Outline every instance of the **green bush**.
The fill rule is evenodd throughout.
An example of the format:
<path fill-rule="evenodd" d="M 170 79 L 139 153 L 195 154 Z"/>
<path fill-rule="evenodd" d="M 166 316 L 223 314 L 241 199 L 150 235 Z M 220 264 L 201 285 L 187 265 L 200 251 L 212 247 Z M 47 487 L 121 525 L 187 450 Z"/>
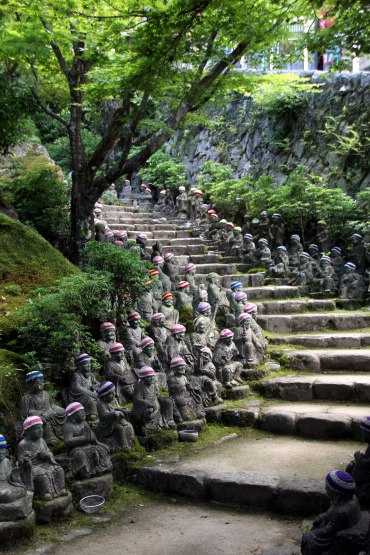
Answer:
<path fill-rule="evenodd" d="M 149 159 L 144 169 L 140 170 L 140 177 L 147 182 L 152 182 L 154 186 L 161 189 L 166 186 L 172 188 L 176 188 L 180 185 L 184 185 L 186 182 L 185 165 L 177 160 L 173 157 L 162 150 L 159 150 Z"/>

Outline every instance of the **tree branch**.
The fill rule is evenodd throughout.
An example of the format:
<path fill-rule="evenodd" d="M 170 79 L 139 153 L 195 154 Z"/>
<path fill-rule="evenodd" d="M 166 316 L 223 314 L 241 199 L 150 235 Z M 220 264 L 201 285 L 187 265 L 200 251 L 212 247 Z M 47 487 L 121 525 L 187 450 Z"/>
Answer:
<path fill-rule="evenodd" d="M 67 63 L 62 53 L 60 48 L 55 41 L 51 40 L 50 39 L 50 44 L 58 61 L 60 67 L 62 71 L 66 77 L 69 83 L 70 78 L 70 74 Z M 52 30 L 48 22 L 41 17 L 41 21 L 45 29 L 50 35 L 52 34 Z"/>
<path fill-rule="evenodd" d="M 52 110 L 45 105 L 44 105 L 39 96 L 38 92 L 39 86 L 39 82 L 38 75 L 34 67 L 31 64 L 31 70 L 35 80 L 35 84 L 31 91 L 37 103 L 44 113 L 48 115 L 61 123 L 69 130 L 70 126 L 69 127 L 69 122 L 57 113 Z"/>

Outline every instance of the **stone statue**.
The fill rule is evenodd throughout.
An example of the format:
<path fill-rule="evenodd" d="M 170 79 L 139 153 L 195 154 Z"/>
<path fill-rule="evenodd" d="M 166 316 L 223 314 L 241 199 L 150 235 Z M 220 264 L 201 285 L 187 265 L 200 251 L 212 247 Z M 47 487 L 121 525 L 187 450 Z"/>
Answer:
<path fill-rule="evenodd" d="M 287 250 L 285 246 L 282 245 L 277 247 L 276 251 L 275 260 L 275 264 L 272 263 L 268 266 L 266 275 L 269 277 L 286 278 L 290 275 L 289 258 Z"/>
<path fill-rule="evenodd" d="M 87 353 L 82 353 L 75 358 L 75 372 L 73 373 L 68 391 L 68 402 L 78 402 L 84 405 L 87 419 L 93 421 L 97 419 L 97 410 L 96 406 L 98 382 L 93 374 L 91 370 L 91 358 Z"/>
<path fill-rule="evenodd" d="M 134 386 L 137 380 L 136 374 L 129 368 L 125 355 L 125 349 L 121 343 L 113 343 L 110 348 L 110 355 L 111 357 L 107 364 L 105 375 L 106 380 L 111 382 L 116 386 L 119 401 L 122 405 L 132 401 Z"/>
<path fill-rule="evenodd" d="M 136 242 L 137 244 L 140 248 L 140 259 L 145 261 L 148 257 L 146 251 L 146 247 L 148 239 L 148 235 L 144 233 L 140 233 L 136 238 Z"/>
<path fill-rule="evenodd" d="M 251 325 L 253 332 L 257 338 L 258 342 L 263 346 L 265 353 L 266 351 L 268 342 L 264 335 L 263 329 L 261 327 L 257 322 L 257 317 L 258 313 L 256 304 L 247 302 L 244 306 L 244 312 L 252 316 Z"/>
<path fill-rule="evenodd" d="M 192 303 L 193 313 L 193 318 L 195 318 L 199 315 L 198 308 L 199 304 L 204 302 L 208 303 L 208 292 L 207 290 L 203 288 L 203 284 L 201 284 L 196 290 L 196 292 L 193 297 Z"/>
<path fill-rule="evenodd" d="M 103 322 L 100 326 L 100 338 L 98 341 L 98 345 L 103 357 L 104 363 L 110 358 L 109 351 L 110 345 L 116 341 L 116 328 L 114 324 L 110 322 Z"/>
<path fill-rule="evenodd" d="M 281 215 L 278 213 L 273 213 L 271 219 L 271 224 L 269 228 L 269 241 L 271 246 L 271 250 L 274 251 L 276 250 L 278 246 L 282 246 L 284 243 L 285 229 L 283 221 Z"/>
<path fill-rule="evenodd" d="M 252 327 L 252 318 L 249 314 L 244 312 L 245 313 L 240 314 L 237 320 L 238 324 L 234 333 L 234 342 L 238 350 L 240 359 L 244 368 L 252 368 L 264 360 L 265 350 L 264 345 L 259 341 L 257 336 L 254 333 Z"/>
<path fill-rule="evenodd" d="M 171 360 L 170 366 L 172 371 L 168 378 L 168 386 L 170 396 L 174 403 L 174 418 L 177 423 L 185 421 L 190 421 L 199 418 L 203 418 L 205 415 L 202 400 L 202 393 L 200 387 L 195 381 L 191 382 L 186 375 L 186 369 L 187 363 L 182 357 L 176 357 Z"/>
<path fill-rule="evenodd" d="M 321 292 L 326 295 L 336 293 L 337 287 L 334 270 L 332 266 L 330 257 L 324 254 L 320 259 L 319 266 L 317 272 L 314 286 L 316 290 Z"/>
<path fill-rule="evenodd" d="M 342 277 L 340 281 L 340 297 L 344 299 L 360 299 L 365 297 L 367 292 L 365 281 L 362 275 L 356 272 L 356 266 L 351 262 L 347 262 L 344 266 L 344 272 Z"/>
<path fill-rule="evenodd" d="M 21 415 L 24 420 L 30 416 L 40 416 L 45 426 L 44 433 L 44 438 L 47 444 L 53 443 L 63 438 L 63 428 L 65 417 L 65 412 L 63 408 L 55 404 L 50 394 L 44 390 L 44 375 L 39 371 L 33 371 L 26 374 L 25 381 L 28 391 L 22 398 L 21 403 Z"/>
<path fill-rule="evenodd" d="M 184 186 L 180 186 L 179 189 L 179 194 L 176 198 L 176 206 L 179 216 L 184 218 L 187 219 L 190 215 L 190 206 L 189 199 Z"/>
<path fill-rule="evenodd" d="M 97 402 L 97 406 L 99 418 L 99 423 L 96 429 L 96 433 L 99 440 L 109 446 L 111 453 L 116 453 L 126 448 L 131 449 L 134 447 L 134 430 L 131 424 L 126 419 L 126 413 L 125 409 L 121 408 L 115 398 L 115 386 L 112 382 L 104 381 L 99 385 L 98 392 L 99 397 Z"/>
<path fill-rule="evenodd" d="M 365 246 L 364 241 L 362 235 L 358 233 L 354 233 L 351 238 L 352 247 L 349 254 L 349 260 L 356 265 L 359 274 L 364 275 L 366 268 L 366 257 Z"/>
<path fill-rule="evenodd" d="M 56 462 L 43 437 L 43 424 L 42 419 L 38 416 L 29 416 L 23 423 L 23 437 L 18 445 L 18 459 L 20 467 L 21 477 L 28 490 L 34 491 L 34 497 L 41 500 L 50 501 L 54 498 L 67 495 L 65 488 L 64 472 L 61 466 Z"/>
<path fill-rule="evenodd" d="M 298 267 L 299 261 L 299 253 L 303 251 L 303 247 L 300 241 L 300 239 L 299 235 L 295 234 L 293 234 L 290 239 L 290 245 L 288 251 L 290 268 L 293 270 Z"/>
<path fill-rule="evenodd" d="M 203 393 L 202 398 L 204 407 L 224 402 L 221 399 L 222 386 L 221 382 L 217 379 L 216 372 L 216 368 L 212 361 L 212 353 L 211 349 L 205 346 L 199 350 L 195 367 L 195 374 L 200 383 Z"/>
<path fill-rule="evenodd" d="M 326 221 L 325 220 L 321 220 L 317 222 L 317 231 L 316 235 L 318 244 L 320 246 L 321 252 L 326 253 L 328 253 L 330 249 L 330 236 Z"/>
<path fill-rule="evenodd" d="M 208 339 L 206 334 L 207 320 L 203 316 L 199 316 L 194 319 L 193 324 L 193 332 L 190 336 L 190 342 L 195 360 L 196 360 L 200 352 L 203 347 L 207 347 L 207 341 Z"/>
<path fill-rule="evenodd" d="M 170 334 L 170 330 L 166 327 L 165 322 L 165 315 L 159 311 L 158 313 L 154 313 L 151 319 L 151 324 L 148 329 L 148 334 L 154 341 L 157 351 L 159 360 L 162 364 L 166 363 L 167 359 L 166 342 Z"/>
<path fill-rule="evenodd" d="M 142 293 L 136 302 L 135 307 L 145 321 L 149 322 L 153 313 L 154 302 L 153 291 L 152 286 L 153 284 L 151 280 L 146 280 L 145 285 L 149 288 Z"/>
<path fill-rule="evenodd" d="M 349 473 L 339 470 L 328 473 L 325 482 L 327 495 L 330 501 L 329 510 L 317 516 L 310 531 L 303 535 L 301 545 L 302 555 L 356 555 L 360 552 L 367 552 L 369 544 L 369 527 L 370 517 L 369 513 L 361 512 L 359 503 L 356 493 L 356 484 Z"/>
<path fill-rule="evenodd" d="M 135 386 L 133 404 L 133 415 L 137 424 L 138 435 L 147 436 L 157 432 L 165 428 L 175 428 L 175 423 L 173 419 L 173 403 L 172 399 L 158 395 L 155 377 L 155 373 L 153 369 L 149 367 L 143 367 L 137 371 L 139 380 Z"/>
<path fill-rule="evenodd" d="M 241 253 L 243 245 L 243 236 L 241 232 L 241 227 L 237 226 L 236 225 L 233 229 L 233 234 L 229 241 L 229 244 L 227 250 L 227 254 L 230 256 L 239 257 Z"/>
<path fill-rule="evenodd" d="M 172 284 L 170 279 L 163 271 L 164 260 L 165 259 L 160 256 L 155 256 L 152 261 L 154 265 L 155 265 L 158 272 L 158 276 L 157 276 L 162 285 L 163 292 L 170 291 L 171 291 L 171 286 Z"/>
<path fill-rule="evenodd" d="M 185 281 L 180 281 L 177 285 L 175 308 L 180 311 L 181 307 L 187 307 L 192 308 L 192 303 L 193 299 L 190 293 L 190 286 L 189 282 Z"/>
<path fill-rule="evenodd" d="M 271 252 L 268 246 L 268 240 L 262 237 L 258 241 L 258 246 L 255 252 L 256 261 L 257 265 L 262 267 L 267 268 L 267 267 L 271 261 Z"/>
<path fill-rule="evenodd" d="M 112 470 L 112 464 L 109 455 L 109 447 L 105 444 L 98 441 L 94 433 L 86 421 L 86 416 L 84 408 L 81 403 L 75 402 L 68 405 L 66 409 L 67 418 L 64 429 L 64 441 L 72 461 L 72 473 L 75 478 L 80 479 L 86 479 L 103 474 Z"/>
<path fill-rule="evenodd" d="M 167 291 L 162 295 L 162 304 L 159 311 L 165 315 L 165 325 L 170 331 L 173 326 L 179 322 L 179 312 L 175 309 L 173 305 L 174 303 L 173 294 Z"/>
<path fill-rule="evenodd" d="M 223 329 L 216 344 L 213 359 L 217 372 L 217 377 L 223 384 L 225 388 L 229 389 L 243 382 L 242 381 L 240 375 L 242 368 L 242 364 L 237 359 L 239 353 L 233 341 L 234 333 L 228 329 Z"/>
<path fill-rule="evenodd" d="M 259 221 L 258 232 L 258 239 L 263 238 L 268 239 L 269 237 L 269 233 L 270 223 L 269 219 L 268 214 L 266 211 L 262 211 L 260 215 Z"/>
<path fill-rule="evenodd" d="M 217 327 L 215 321 L 214 317 L 212 317 L 212 310 L 211 305 L 207 302 L 200 302 L 197 308 L 198 313 L 205 319 L 206 325 L 206 330 L 205 332 L 207 341 L 207 345 L 212 349 L 214 348 L 218 339 L 219 335 Z"/>
<path fill-rule="evenodd" d="M 171 334 L 168 338 L 166 342 L 167 361 L 169 365 L 171 360 L 177 357 L 183 358 L 188 366 L 193 370 L 194 364 L 194 358 L 191 346 L 188 340 L 185 336 L 186 332 L 186 327 L 180 324 L 175 324 L 171 329 Z"/>
<path fill-rule="evenodd" d="M 161 243 L 158 241 L 157 241 L 152 245 L 151 260 L 153 263 L 153 260 L 156 256 L 163 257 L 163 252 Z"/>
<path fill-rule="evenodd" d="M 10 461 L 8 457 L 8 447 L 6 439 L 3 435 L 0 435 L 0 522 L 9 522 L 13 521 L 17 524 L 20 520 L 28 518 L 32 511 L 32 493 L 28 493 L 25 485 L 21 480 L 19 474 L 19 469 L 13 469 Z"/>
<path fill-rule="evenodd" d="M 131 312 L 127 318 L 128 326 L 124 327 L 122 331 L 122 342 L 125 348 L 125 355 L 129 363 L 133 364 L 134 353 L 139 354 L 139 346 L 141 342 L 144 338 L 145 334 L 140 324 L 141 322 L 141 315 L 137 312 Z"/>
<path fill-rule="evenodd" d="M 219 285 L 220 281 L 220 277 L 216 272 L 211 272 L 207 277 L 208 285 L 207 289 L 208 295 L 208 301 L 212 308 L 212 315 L 214 319 L 217 313 L 223 314 L 227 314 L 229 311 L 229 301 L 227 298 L 226 293 Z"/>
<path fill-rule="evenodd" d="M 176 264 L 176 259 L 172 253 L 165 253 L 163 259 L 164 259 L 163 272 L 167 275 L 171 282 L 171 289 L 167 289 L 170 290 L 175 291 L 180 280 L 178 273 L 178 268 Z"/>
<path fill-rule="evenodd" d="M 159 274 L 158 270 L 154 269 L 149 271 L 150 278 L 152 281 L 152 307 L 154 312 L 157 312 L 162 303 L 163 287 L 162 282 L 158 278 Z"/>
<path fill-rule="evenodd" d="M 311 265 L 314 277 L 315 279 L 317 276 L 319 271 L 320 259 L 320 254 L 318 246 L 315 244 L 310 244 L 308 248 L 308 252 L 311 258 Z"/>
<path fill-rule="evenodd" d="M 344 271 L 344 260 L 342 256 L 342 251 L 340 247 L 335 246 L 331 250 L 331 256 L 332 264 L 336 277 L 336 279 L 338 282 L 343 275 Z"/>
<path fill-rule="evenodd" d="M 150 337 L 145 337 L 140 345 L 141 352 L 134 357 L 134 362 L 135 368 L 140 368 L 144 366 L 150 366 L 155 371 L 156 375 L 156 382 L 158 387 L 167 388 L 167 382 L 166 375 L 163 368 L 160 360 L 155 354 L 154 340 Z"/>
<path fill-rule="evenodd" d="M 313 281 L 313 274 L 312 269 L 310 263 L 310 255 L 303 251 L 298 254 L 298 265 L 292 273 L 292 276 L 289 282 L 290 285 L 301 286 L 306 286 L 310 285 Z"/>
<path fill-rule="evenodd" d="M 362 508 L 370 509 L 370 417 L 365 417 L 361 420 L 360 425 L 362 440 L 368 444 L 368 446 L 364 454 L 358 450 L 354 455 L 354 459 L 347 465 L 346 472 L 350 473 L 356 484 L 359 500 Z"/>
<path fill-rule="evenodd" d="M 244 263 L 247 264 L 255 265 L 257 260 L 256 255 L 256 247 L 253 239 L 253 235 L 251 233 L 247 233 L 243 235 L 244 241 L 244 243 L 241 255 Z"/>
<path fill-rule="evenodd" d="M 186 264 L 184 269 L 185 273 L 185 280 L 189 283 L 190 293 L 193 297 L 195 295 L 197 288 L 196 282 L 194 277 L 196 273 L 196 265 L 192 263 L 187 263 L 189 264 Z"/>

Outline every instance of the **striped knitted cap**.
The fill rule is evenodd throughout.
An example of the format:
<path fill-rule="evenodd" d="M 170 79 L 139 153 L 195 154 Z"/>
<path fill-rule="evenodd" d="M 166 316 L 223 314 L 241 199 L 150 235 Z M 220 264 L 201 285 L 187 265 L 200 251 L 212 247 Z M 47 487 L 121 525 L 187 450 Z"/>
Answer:
<path fill-rule="evenodd" d="M 114 235 L 115 236 L 119 236 L 120 232 L 120 230 L 115 230 L 117 229 L 113 230 L 112 231 Z"/>
<path fill-rule="evenodd" d="M 258 241 L 258 244 L 261 244 L 268 245 L 268 240 L 264 238 L 260 238 Z"/>
<path fill-rule="evenodd" d="M 203 195 L 203 192 L 201 190 L 197 189 L 194 191 L 194 195 L 199 196 Z"/>
<path fill-rule="evenodd" d="M 318 252 L 319 250 L 318 245 L 316 244 L 310 244 L 309 246 L 309 250 L 312 250 Z"/>
<path fill-rule="evenodd" d="M 365 431 L 370 432 L 370 417 L 364 417 L 360 422 L 360 428 Z"/>
<path fill-rule="evenodd" d="M 104 381 L 98 385 L 98 393 L 99 397 L 101 397 L 107 394 L 113 390 L 115 389 L 115 385 L 112 382 L 108 381 Z"/>
<path fill-rule="evenodd" d="M 161 297 L 162 301 L 168 298 L 173 298 L 173 294 L 171 292 L 165 291 L 167 292 L 163 293 Z"/>
<path fill-rule="evenodd" d="M 111 329 L 115 330 L 116 329 L 114 324 L 110 322 L 103 322 L 100 326 L 100 331 L 106 330 L 107 329 Z"/>
<path fill-rule="evenodd" d="M 117 232 L 117 236 L 121 238 L 126 238 L 127 236 L 127 232 L 122 230 Z"/>
<path fill-rule="evenodd" d="M 113 237 L 114 235 L 113 231 L 112 231 L 108 229 L 106 229 L 104 233 L 104 236 L 107 237 Z"/>
<path fill-rule="evenodd" d="M 136 374 L 137 374 L 139 378 L 144 378 L 149 376 L 153 376 L 155 375 L 155 371 L 149 366 L 143 366 L 143 367 L 137 370 L 136 369 Z"/>
<path fill-rule="evenodd" d="M 237 321 L 239 322 L 237 323 L 241 323 L 243 320 L 247 319 L 251 319 L 252 318 L 249 313 L 245 312 L 241 313 L 238 317 Z"/>
<path fill-rule="evenodd" d="M 187 281 L 181 281 L 177 284 L 177 288 L 179 289 L 183 289 L 190 286 L 189 282 Z"/>
<path fill-rule="evenodd" d="M 199 296 L 202 298 L 206 298 L 208 297 L 208 293 L 207 290 L 203 289 L 199 292 Z"/>
<path fill-rule="evenodd" d="M 233 229 L 235 227 L 233 223 L 234 222 L 227 222 L 226 225 L 228 227 L 231 229 Z"/>
<path fill-rule="evenodd" d="M 211 305 L 207 302 L 200 302 L 197 307 L 198 312 L 203 313 L 211 309 Z"/>
<path fill-rule="evenodd" d="M 0 434 L 0 449 L 7 448 L 8 446 L 6 439 L 3 435 Z"/>
<path fill-rule="evenodd" d="M 229 338 L 234 336 L 234 334 L 230 329 L 224 328 L 220 333 L 219 338 L 222 339 Z"/>
<path fill-rule="evenodd" d="M 113 353 L 123 351 L 125 350 L 124 346 L 120 343 L 118 342 L 116 342 L 112 344 L 109 349 L 109 353 Z"/>
<path fill-rule="evenodd" d="M 27 418 L 24 421 L 22 426 L 23 430 L 26 430 L 36 425 L 43 425 L 43 423 L 42 419 L 38 416 L 31 416 Z"/>
<path fill-rule="evenodd" d="M 174 254 L 169 252 L 167 253 L 165 253 L 163 257 L 164 259 L 164 261 L 171 260 L 169 259 L 173 258 Z"/>
<path fill-rule="evenodd" d="M 163 313 L 159 312 L 160 313 L 155 313 L 151 316 L 151 320 L 158 320 L 162 318 L 165 318 L 165 315 Z"/>
<path fill-rule="evenodd" d="M 171 328 L 171 330 L 170 330 L 172 334 L 178 334 L 176 333 L 186 332 L 186 327 L 180 324 L 174 324 Z"/>
<path fill-rule="evenodd" d="M 247 233 L 243 235 L 244 239 L 248 240 L 253 241 L 253 236 L 251 234 Z"/>
<path fill-rule="evenodd" d="M 153 339 L 149 337 L 145 337 L 140 343 L 139 345 L 140 349 L 143 349 L 149 345 L 153 345 L 154 344 L 154 340 Z"/>
<path fill-rule="evenodd" d="M 233 281 L 230 285 L 230 289 L 234 290 L 235 289 L 239 287 L 242 287 L 242 283 L 239 281 Z"/>
<path fill-rule="evenodd" d="M 200 351 L 201 353 L 210 355 L 212 357 L 213 354 L 212 353 L 211 349 L 208 347 L 203 347 Z"/>
<path fill-rule="evenodd" d="M 128 315 L 127 320 L 130 321 L 137 319 L 141 319 L 141 315 L 137 312 L 133 312 Z"/>
<path fill-rule="evenodd" d="M 155 256 L 152 261 L 155 265 L 160 264 L 164 262 L 164 258 L 160 256 Z"/>
<path fill-rule="evenodd" d="M 215 213 L 211 214 L 210 213 L 210 218 L 214 219 L 218 219 L 219 216 Z"/>
<path fill-rule="evenodd" d="M 84 406 L 81 403 L 77 402 L 73 402 L 68 405 L 65 410 L 65 413 L 67 417 L 71 416 L 77 412 L 81 410 L 84 410 Z"/>
<path fill-rule="evenodd" d="M 340 470 L 336 470 L 331 472 L 326 476 L 325 483 L 328 488 L 333 491 L 341 494 L 348 497 L 352 497 L 356 492 L 356 486 L 355 482 L 350 474 L 344 471 Z"/>
<path fill-rule="evenodd" d="M 333 247 L 331 250 L 332 253 L 336 254 L 341 255 L 342 251 L 340 247 Z"/>
<path fill-rule="evenodd" d="M 287 250 L 285 246 L 279 246 L 278 245 L 277 250 L 281 250 L 282 251 L 287 252 Z"/>
<path fill-rule="evenodd" d="M 210 215 L 215 214 L 215 210 L 211 209 L 207 211 L 207 214 Z"/>
<path fill-rule="evenodd" d="M 303 251 L 299 253 L 299 257 L 300 257 L 308 259 L 310 258 L 310 255 L 306 252 Z"/>
<path fill-rule="evenodd" d="M 358 233 L 355 233 L 350 237 L 355 238 L 361 240 L 363 239 L 362 235 Z"/>
<path fill-rule="evenodd" d="M 244 305 L 244 312 L 250 313 L 257 310 L 257 305 L 249 302 Z"/>
<path fill-rule="evenodd" d="M 114 242 L 114 245 L 119 246 L 121 246 L 125 244 L 121 241 L 117 240 Z"/>
<path fill-rule="evenodd" d="M 297 234 L 293 234 L 292 236 L 291 234 L 291 239 L 294 240 L 300 241 L 300 236 Z"/>
<path fill-rule="evenodd" d="M 221 219 L 220 222 L 220 224 L 227 224 L 227 220 L 225 219 Z"/>
<path fill-rule="evenodd" d="M 273 212 L 272 217 L 277 217 L 281 218 L 281 214 L 279 213 L 274 213 Z"/>
<path fill-rule="evenodd" d="M 356 270 L 356 265 L 354 263 L 348 262 L 343 266 L 346 268 L 353 270 L 353 271 Z"/>
<path fill-rule="evenodd" d="M 218 273 L 214 272 L 212 272 L 207 275 L 207 279 L 218 278 L 220 277 Z"/>
<path fill-rule="evenodd" d="M 184 359 L 180 357 L 176 357 L 172 359 L 170 363 L 170 367 L 173 368 L 182 365 L 186 365 L 186 363 Z"/>
<path fill-rule="evenodd" d="M 91 357 L 86 353 L 82 353 L 80 354 L 74 358 L 74 361 L 76 365 L 80 364 L 85 361 L 90 360 L 91 360 Z"/>
<path fill-rule="evenodd" d="M 186 264 L 184 268 L 185 272 L 187 272 L 191 270 L 196 268 L 196 265 L 193 263 L 189 263 L 187 264 Z"/>
<path fill-rule="evenodd" d="M 330 263 L 331 261 L 330 257 L 325 255 L 324 255 L 320 258 L 320 262 L 322 261 L 326 261 Z"/>
<path fill-rule="evenodd" d="M 150 278 L 151 277 L 153 277 L 159 275 L 159 271 L 155 269 L 153 269 L 149 271 Z"/>
<path fill-rule="evenodd" d="M 245 292 L 241 291 L 240 291 L 235 294 L 235 301 L 246 300 L 247 298 L 247 294 Z"/>
<path fill-rule="evenodd" d="M 44 380 L 44 376 L 42 372 L 38 371 L 31 371 L 25 375 L 25 383 L 28 384 L 38 380 Z"/>
<path fill-rule="evenodd" d="M 139 238 L 143 240 L 147 240 L 148 238 L 147 234 L 143 233 L 141 233 L 138 235 L 138 239 Z"/>

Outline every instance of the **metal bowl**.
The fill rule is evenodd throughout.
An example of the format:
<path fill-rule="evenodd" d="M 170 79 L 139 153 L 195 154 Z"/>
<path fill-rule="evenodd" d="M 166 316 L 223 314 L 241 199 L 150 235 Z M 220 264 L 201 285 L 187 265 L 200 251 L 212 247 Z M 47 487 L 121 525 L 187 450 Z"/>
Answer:
<path fill-rule="evenodd" d="M 198 432 L 193 430 L 182 430 L 178 431 L 179 440 L 183 442 L 195 442 L 198 440 L 198 436 L 199 436 Z"/>
<path fill-rule="evenodd" d="M 82 511 L 89 514 L 93 514 L 99 512 L 102 508 L 103 507 L 105 502 L 105 498 L 101 496 L 97 495 L 91 495 L 85 497 L 80 500 L 79 504 Z"/>
<path fill-rule="evenodd" d="M 277 362 L 268 362 L 267 365 L 271 371 L 276 371 L 280 369 L 280 364 Z"/>

